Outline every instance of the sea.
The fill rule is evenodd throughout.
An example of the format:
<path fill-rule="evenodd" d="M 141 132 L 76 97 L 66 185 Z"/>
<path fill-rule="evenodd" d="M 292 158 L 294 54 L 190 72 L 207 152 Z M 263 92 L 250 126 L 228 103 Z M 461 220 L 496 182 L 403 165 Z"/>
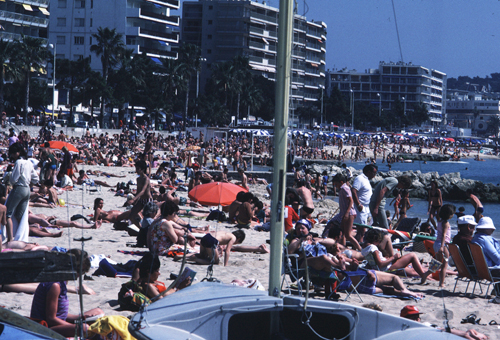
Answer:
<path fill-rule="evenodd" d="M 484 161 L 478 161 L 470 160 L 462 162 L 431 162 L 415 161 L 411 163 L 391 163 L 391 170 L 398 171 L 419 170 L 423 173 L 436 172 L 440 175 L 448 173 L 460 172 L 461 178 L 477 180 L 486 183 L 492 183 L 496 185 L 500 185 L 500 160 L 494 160 L 488 159 Z M 494 233 L 493 236 L 500 240 L 500 202 L 498 203 L 483 203 L 484 209 L 484 215 L 491 217 L 494 222 L 497 229 Z M 424 221 L 428 219 L 427 211 L 428 209 L 428 200 L 412 199 L 410 201 L 413 206 L 408 211 L 408 217 L 419 217 Z M 457 209 L 462 206 L 465 207 L 465 214 L 472 214 L 474 210 L 471 204 L 467 201 L 448 201 L 444 200 L 444 204 L 450 203 L 455 205 Z M 347 165 L 356 169 L 361 169 L 365 166 L 365 162 L 346 162 Z M 380 172 L 388 171 L 388 167 L 386 163 L 380 163 L 380 159 L 377 164 Z M 454 218 L 450 221 L 453 236 L 457 231 L 456 218 Z M 392 216 L 394 213 L 394 208 L 386 205 L 386 209 L 390 210 Z M 386 203 L 389 204 L 390 200 Z"/>

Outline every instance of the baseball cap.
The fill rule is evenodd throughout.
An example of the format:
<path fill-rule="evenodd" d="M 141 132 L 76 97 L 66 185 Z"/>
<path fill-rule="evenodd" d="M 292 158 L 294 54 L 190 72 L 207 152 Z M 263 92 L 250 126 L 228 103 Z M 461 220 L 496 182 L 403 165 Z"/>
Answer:
<path fill-rule="evenodd" d="M 467 224 L 473 225 L 477 225 L 476 221 L 475 220 L 474 216 L 470 215 L 465 215 L 460 217 L 459 216 L 457 223 L 458 225 Z"/>
<path fill-rule="evenodd" d="M 489 217 L 482 217 L 479 221 L 476 227 L 476 229 L 491 229 L 495 230 L 496 229 L 491 218 Z"/>
<path fill-rule="evenodd" d="M 306 219 L 301 219 L 295 223 L 297 224 L 301 224 L 306 226 L 308 230 L 311 230 L 312 227 L 311 222 Z"/>
<path fill-rule="evenodd" d="M 421 313 L 416 306 L 411 305 L 407 305 L 401 310 L 400 315 L 402 317 L 406 317 L 409 315 L 414 315 L 418 314 L 418 315 L 423 314 L 425 313 Z"/>

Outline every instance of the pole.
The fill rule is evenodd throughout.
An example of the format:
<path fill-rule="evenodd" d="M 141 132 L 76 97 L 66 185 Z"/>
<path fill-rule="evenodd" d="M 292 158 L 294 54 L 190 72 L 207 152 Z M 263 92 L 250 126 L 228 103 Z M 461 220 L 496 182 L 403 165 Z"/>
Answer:
<path fill-rule="evenodd" d="M 255 170 L 253 168 L 254 158 L 253 160 L 254 156 L 254 133 L 252 130 L 252 146 L 251 163 L 251 171 Z"/>
<path fill-rule="evenodd" d="M 379 96 L 379 118 L 381 115 L 381 95 L 380 93 L 376 94 Z"/>
<path fill-rule="evenodd" d="M 54 52 L 53 57 L 53 99 L 52 116 L 52 120 L 54 120 L 54 114 L 56 107 L 55 109 L 56 104 L 55 89 L 56 83 L 55 85 L 56 77 L 56 45 L 54 42 L 53 48 Z"/>
<path fill-rule="evenodd" d="M 321 87 L 321 127 L 323 127 L 323 98 L 324 92 L 323 94 L 324 89 L 325 88 Z"/>
<path fill-rule="evenodd" d="M 351 88 L 352 103 L 351 108 L 352 119 L 352 123 L 351 128 L 352 128 L 352 132 L 354 132 L 354 92 Z"/>
<path fill-rule="evenodd" d="M 269 286 L 269 295 L 279 297 L 281 289 L 281 278 L 282 250 L 284 230 L 284 201 L 286 181 L 287 133 L 289 110 L 289 99 L 291 64 L 292 38 L 293 22 L 293 4 L 292 0 L 280 0 L 279 17 L 278 48 L 277 61 L 275 123 L 274 127 L 273 180 L 273 185 L 271 205 L 272 216 L 271 221 L 271 246 L 270 263 Z M 276 334 L 279 329 L 279 317 L 278 313 L 271 313 L 270 335 Z"/>

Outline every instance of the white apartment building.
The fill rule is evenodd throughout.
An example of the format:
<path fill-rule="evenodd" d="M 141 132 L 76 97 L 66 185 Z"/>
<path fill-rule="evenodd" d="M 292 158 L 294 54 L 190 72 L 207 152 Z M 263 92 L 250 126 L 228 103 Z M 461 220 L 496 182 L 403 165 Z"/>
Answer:
<path fill-rule="evenodd" d="M 179 9 L 179 0 L 50 0 L 50 9 L 49 42 L 55 45 L 57 58 L 64 58 L 72 60 L 77 60 L 82 57 L 91 57 L 91 66 L 93 70 L 102 71 L 101 59 L 89 51 L 91 46 L 96 43 L 95 38 L 91 36 L 96 33 L 99 27 L 114 29 L 123 36 L 123 41 L 128 49 L 133 49 L 135 53 L 140 54 L 144 53 L 158 62 L 157 58 L 176 58 L 177 54 L 172 47 L 179 44 L 179 31 L 180 17 L 172 15 L 171 11 Z"/>
<path fill-rule="evenodd" d="M 213 64 L 230 60 L 235 56 L 239 55 L 248 56 L 250 65 L 254 72 L 272 80 L 275 80 L 278 37 L 278 27 L 279 9 L 257 1 L 211 0 L 183 1 L 182 30 L 181 37 L 183 42 L 194 44 L 201 48 L 201 56 L 207 61 L 203 63 L 200 75 L 201 91 L 210 75 L 210 69 Z M 313 21 L 307 21 L 306 17 L 295 14 L 294 19 L 291 91 L 291 110 L 308 102 L 318 101 L 325 83 L 325 65 L 327 25 L 323 22 Z"/>
<path fill-rule="evenodd" d="M 49 4 L 49 0 L 0 0 L 0 39 L 5 40 L 12 41 L 16 39 L 21 41 L 21 34 L 37 38 L 42 38 L 46 43 L 47 39 L 47 29 L 49 25 L 49 13 L 48 8 Z"/>
<path fill-rule="evenodd" d="M 387 62 L 380 61 L 378 69 L 371 69 L 361 72 L 347 69 L 328 71 L 326 82 L 327 92 L 331 94 L 331 88 L 336 87 L 346 94 L 352 93 L 355 101 L 364 101 L 376 106 L 383 115 L 383 110 L 391 110 L 393 105 L 396 100 L 403 102 L 407 110 L 411 110 L 413 106 L 422 102 L 428 108 L 429 121 L 440 124 L 444 118 L 444 100 L 446 92 L 446 74 L 442 72 L 411 63 L 395 62 Z"/>
<path fill-rule="evenodd" d="M 454 89 L 447 91 L 446 106 L 446 113 L 448 125 L 460 128 L 471 128 L 475 133 L 483 134 L 487 132 L 489 127 L 488 121 L 495 116 L 500 117 L 500 100 L 488 93 Z"/>

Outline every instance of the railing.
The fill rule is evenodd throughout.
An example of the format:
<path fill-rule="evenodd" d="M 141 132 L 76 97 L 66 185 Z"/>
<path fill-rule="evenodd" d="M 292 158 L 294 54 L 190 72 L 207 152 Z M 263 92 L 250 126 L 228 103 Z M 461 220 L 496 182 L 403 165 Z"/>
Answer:
<path fill-rule="evenodd" d="M 20 21 L 24 23 L 29 23 L 40 26 L 44 26 L 46 27 L 48 25 L 49 21 L 48 19 L 31 16 L 12 12 L 6 11 L 0 11 L 0 20 L 7 21 Z"/>
<path fill-rule="evenodd" d="M 32 0 L 18 1 L 14 0 L 14 2 L 22 4 L 26 4 L 33 5 L 37 6 L 44 7 L 44 8 L 48 6 L 50 2 L 50 0 Z"/>
<path fill-rule="evenodd" d="M 154 3 L 164 4 L 165 5 L 170 5 L 179 8 L 180 6 L 180 0 L 146 0 L 146 1 Z"/>
<path fill-rule="evenodd" d="M 269 51 L 276 52 L 276 46 L 274 46 L 266 44 L 253 41 L 250 41 L 249 46 L 249 47 L 253 47 L 264 50 Z"/>
<path fill-rule="evenodd" d="M 250 18 L 255 18 L 270 22 L 276 24 L 278 23 L 278 19 L 275 17 L 273 17 L 266 15 L 254 12 L 251 12 L 250 14 Z"/>
<path fill-rule="evenodd" d="M 273 37 L 277 37 L 277 32 L 271 31 L 266 31 L 262 29 L 255 27 L 250 27 L 250 33 L 253 33 L 261 35 L 265 37 L 268 36 Z"/>
<path fill-rule="evenodd" d="M 3 31 L 0 31 L 0 39 L 3 40 L 12 41 L 17 40 L 21 40 L 22 38 L 21 34 L 11 33 Z M 47 45 L 48 43 L 48 39 L 30 36 L 30 37 L 35 38 L 42 40 L 42 45 Z"/>
<path fill-rule="evenodd" d="M 140 46 L 139 48 L 140 52 L 149 54 L 153 54 L 157 55 L 164 56 L 171 58 L 177 58 L 177 54 L 176 52 L 160 50 L 157 49 L 144 47 Z"/>
<path fill-rule="evenodd" d="M 168 16 L 161 14 L 148 11 L 141 9 L 140 12 L 141 15 L 157 19 L 169 22 L 175 24 L 179 25 L 180 16 Z"/>
<path fill-rule="evenodd" d="M 149 30 L 142 28 L 139 29 L 139 34 L 144 34 L 152 36 L 165 38 L 168 39 L 175 41 L 178 41 L 179 38 L 179 34 L 175 33 L 168 33 L 156 31 Z"/>

